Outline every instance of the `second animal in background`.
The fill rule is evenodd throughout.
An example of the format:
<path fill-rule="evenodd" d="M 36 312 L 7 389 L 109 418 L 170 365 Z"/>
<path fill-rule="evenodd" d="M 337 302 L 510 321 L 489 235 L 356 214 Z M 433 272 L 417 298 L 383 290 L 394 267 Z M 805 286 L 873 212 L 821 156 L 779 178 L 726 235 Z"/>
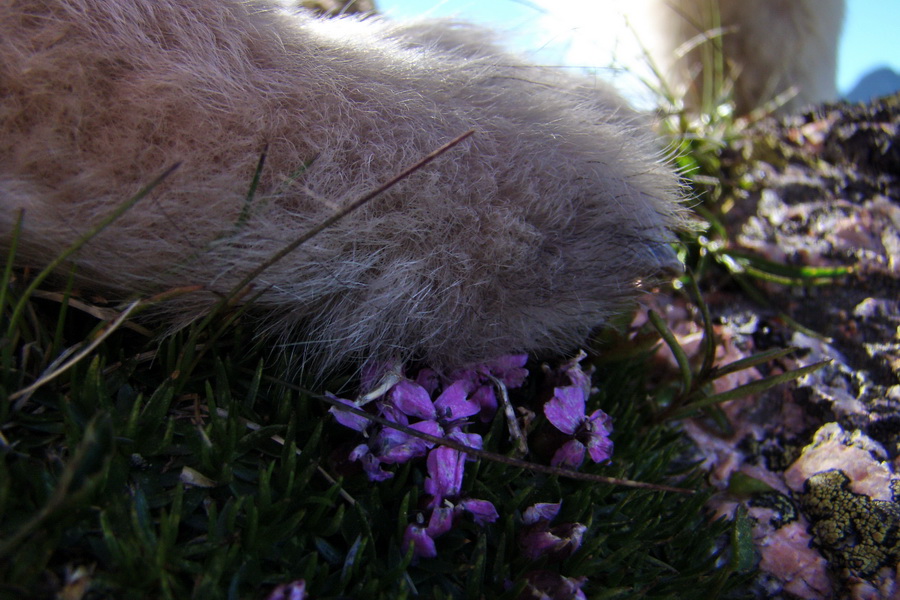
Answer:
<path fill-rule="evenodd" d="M 715 101 L 721 90 L 730 95 L 738 115 L 746 114 L 758 108 L 770 108 L 782 113 L 795 112 L 807 105 L 837 99 L 836 76 L 838 44 L 845 13 L 845 0 L 636 0 L 628 3 L 627 13 L 638 37 L 660 70 L 670 91 L 677 96 L 683 96 L 685 107 L 693 111 L 703 110 L 706 100 Z"/>

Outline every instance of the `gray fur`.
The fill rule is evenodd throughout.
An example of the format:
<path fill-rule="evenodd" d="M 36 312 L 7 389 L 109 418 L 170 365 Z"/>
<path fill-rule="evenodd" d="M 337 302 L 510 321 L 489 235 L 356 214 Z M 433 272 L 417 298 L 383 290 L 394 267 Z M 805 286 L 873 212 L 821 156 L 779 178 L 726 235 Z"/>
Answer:
<path fill-rule="evenodd" d="M 320 20 L 303 14 L 291 15 L 264 3 L 231 0 L 0 0 L 0 246 L 7 250 L 17 211 L 24 208 L 24 229 L 17 264 L 41 268 L 106 215 L 178 160 L 182 166 L 163 184 L 75 256 L 80 286 L 116 299 L 197 283 L 206 290 L 168 301 L 162 312 L 176 326 L 197 318 L 253 268 L 304 231 L 470 128 L 476 134 L 268 269 L 253 285 L 261 330 L 303 345 L 298 358 L 326 365 L 348 358 L 420 357 L 437 366 L 456 366 L 513 351 L 569 350 L 635 294 L 640 282 L 675 263 L 669 245 L 683 220 L 677 176 L 661 161 L 650 130 L 604 85 L 527 64 L 499 49 L 484 30 L 452 22 L 393 23 L 373 18 Z M 240 214 L 261 153 L 267 147 L 267 162 L 247 220 Z"/>

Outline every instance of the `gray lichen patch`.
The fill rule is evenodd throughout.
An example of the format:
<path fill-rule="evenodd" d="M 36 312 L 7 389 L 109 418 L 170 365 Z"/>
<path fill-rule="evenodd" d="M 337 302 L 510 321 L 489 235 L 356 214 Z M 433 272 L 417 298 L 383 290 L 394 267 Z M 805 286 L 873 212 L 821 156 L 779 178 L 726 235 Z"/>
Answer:
<path fill-rule="evenodd" d="M 805 491 L 799 496 L 801 505 L 811 523 L 810 529 L 815 543 L 826 556 L 834 569 L 846 569 L 850 574 L 864 578 L 871 578 L 882 567 L 894 567 L 900 560 L 900 506 L 896 497 L 890 501 L 878 500 L 851 490 L 849 477 L 841 470 L 831 470 L 813 475 L 805 482 Z"/>
<path fill-rule="evenodd" d="M 795 281 L 793 286 L 744 273 L 740 290 L 727 279 L 707 290 L 704 299 L 712 312 L 725 363 L 775 348 L 802 347 L 795 356 L 757 367 L 759 378 L 830 359 L 830 364 L 789 384 L 722 407 L 732 429 L 719 430 L 700 420 L 685 425 L 710 468 L 710 480 L 724 490 L 737 473 L 761 481 L 774 490 L 750 496 L 723 495 L 716 514 L 727 514 L 738 501 L 748 505 L 763 576 L 754 590 L 759 598 L 900 598 L 900 503 L 900 301 L 900 115 L 900 95 L 867 105 L 833 104 L 780 120 L 770 119 L 754 124 L 719 154 L 721 172 L 711 196 L 719 197 L 718 215 L 724 228 L 721 239 L 711 240 L 731 256 L 749 257 L 796 272 L 820 269 L 843 273 L 826 282 Z M 752 297 L 742 291 L 750 286 L 759 294 Z"/>

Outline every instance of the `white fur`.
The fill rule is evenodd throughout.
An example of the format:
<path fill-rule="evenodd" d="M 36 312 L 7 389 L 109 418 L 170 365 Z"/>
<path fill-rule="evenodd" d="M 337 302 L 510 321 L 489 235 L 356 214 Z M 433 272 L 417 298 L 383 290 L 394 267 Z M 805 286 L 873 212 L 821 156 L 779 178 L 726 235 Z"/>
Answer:
<path fill-rule="evenodd" d="M 206 290 L 165 303 L 165 315 L 177 325 L 198 317 L 252 269 L 303 232 L 448 141 L 473 128 L 474 136 L 321 234 L 266 271 L 255 284 L 253 313 L 263 319 L 262 329 L 304 345 L 301 359 L 330 364 L 348 358 L 421 357 L 438 366 L 455 366 L 513 351 L 565 350 L 578 343 L 635 292 L 638 281 L 674 264 L 669 244 L 682 219 L 676 175 L 658 160 L 654 139 L 636 116 L 606 87 L 527 64 L 499 50 L 485 30 L 448 22 L 392 23 L 375 19 L 320 20 L 303 14 L 290 16 L 266 3 L 231 0 L 0 0 L 0 243 L 6 250 L 18 209 L 24 209 L 24 229 L 16 263 L 39 268 L 176 161 L 182 167 L 75 257 L 80 285 L 115 299 L 198 283 Z M 262 149 L 269 148 L 265 168 L 247 220 L 240 217 Z"/>
<path fill-rule="evenodd" d="M 700 47 L 683 55 L 677 51 L 698 45 L 721 48 L 724 57 L 727 77 L 733 80 L 733 98 L 737 113 L 743 114 L 760 107 L 792 89 L 797 93 L 781 108 L 781 112 L 793 112 L 809 104 L 837 99 L 836 72 L 838 43 L 845 9 L 843 0 L 627 0 L 633 4 L 633 19 L 637 32 L 675 91 L 683 94 L 688 108 L 697 109 L 701 102 L 705 65 Z M 718 23 L 720 31 L 713 29 Z"/>

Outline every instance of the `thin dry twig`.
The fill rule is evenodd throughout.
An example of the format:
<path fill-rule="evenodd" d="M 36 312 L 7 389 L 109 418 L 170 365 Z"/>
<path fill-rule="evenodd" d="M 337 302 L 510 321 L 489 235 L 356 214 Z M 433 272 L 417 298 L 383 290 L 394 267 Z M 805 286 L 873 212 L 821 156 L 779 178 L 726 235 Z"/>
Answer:
<path fill-rule="evenodd" d="M 311 228 L 269 258 L 250 272 L 244 278 L 234 289 L 239 290 L 243 289 L 265 271 L 312 238 L 383 193 L 401 181 L 422 168 L 444 153 L 474 134 L 475 130 L 469 130 L 430 153 L 411 166 L 405 169 L 378 187 L 342 208 L 338 210 L 319 224 Z"/>
<path fill-rule="evenodd" d="M 222 297 L 209 313 L 199 324 L 188 344 L 194 342 L 199 332 L 204 330 L 218 312 L 221 309 L 248 292 L 250 284 L 265 271 L 315 236 L 372 200 L 474 134 L 475 130 L 469 130 L 428 154 L 411 166 L 403 170 L 378 187 L 337 211 L 317 225 L 311 228 L 281 249 L 251 271 L 226 295 Z M 194 357 L 194 366 L 198 363 L 203 352 Z M 215 337 L 210 343 L 215 342 Z"/>
<path fill-rule="evenodd" d="M 71 297 L 59 292 L 53 292 L 41 290 L 36 290 L 32 293 L 32 297 L 47 300 L 61 304 L 64 302 L 69 306 L 96 318 L 101 321 L 111 321 L 115 319 L 120 315 L 119 311 L 113 308 L 99 306 Z M 149 338 L 153 336 L 153 332 L 147 328 L 132 321 L 123 324 L 123 327 L 130 329 L 144 336 Z"/>
<path fill-rule="evenodd" d="M 686 494 L 695 494 L 694 490 L 659 484 L 654 484 L 613 477 L 602 476 L 533 463 L 470 447 L 451 439 L 433 436 L 393 422 L 381 417 L 347 405 L 294 384 L 272 376 L 264 376 L 267 380 L 323 401 L 337 408 L 365 418 L 375 423 L 427 441 L 435 444 L 449 447 L 472 456 L 518 468 L 573 479 L 609 485 Z"/>
<path fill-rule="evenodd" d="M 10 400 L 17 400 L 13 410 L 20 410 L 37 389 L 61 375 L 87 356 L 124 323 L 133 312 L 143 304 L 143 300 L 139 299 L 129 304 L 118 316 L 115 320 L 108 324 L 98 336 L 90 343 L 64 363 L 57 366 L 57 362 L 52 363 L 44 373 L 34 382 L 28 386 L 9 395 Z M 63 353 L 64 357 L 69 356 L 71 352 Z"/>

